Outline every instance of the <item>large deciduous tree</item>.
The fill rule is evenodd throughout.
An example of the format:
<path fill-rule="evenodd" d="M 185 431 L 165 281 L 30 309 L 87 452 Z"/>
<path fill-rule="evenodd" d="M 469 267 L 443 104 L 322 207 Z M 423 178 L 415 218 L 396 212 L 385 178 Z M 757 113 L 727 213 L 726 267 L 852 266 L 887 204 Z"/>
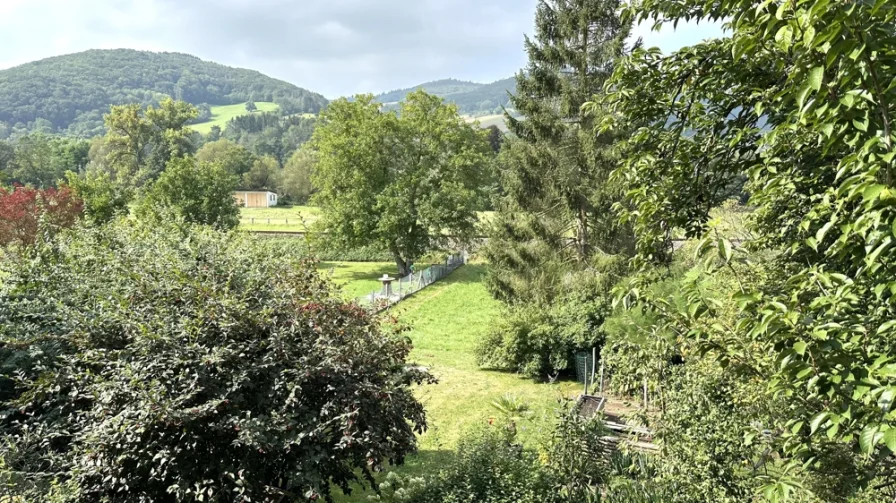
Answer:
<path fill-rule="evenodd" d="M 220 164 L 230 173 L 236 176 L 241 177 L 252 168 L 253 164 L 257 157 L 249 150 L 242 146 L 228 139 L 217 139 L 219 140 L 209 142 L 202 146 L 196 153 L 196 158 L 201 161 L 206 162 L 215 162 Z"/>
<path fill-rule="evenodd" d="M 130 180 L 132 186 L 141 186 L 158 178 L 168 162 L 175 158 L 194 153 L 190 130 L 185 126 L 198 115 L 197 109 L 188 103 L 173 100 L 169 98 L 162 101 L 158 107 L 148 106 L 144 112 L 137 104 L 114 106 L 104 118 L 108 130 L 107 139 L 109 161 L 122 174 L 117 178 Z"/>
<path fill-rule="evenodd" d="M 279 184 L 282 169 L 278 161 L 274 156 L 266 155 L 256 159 L 249 170 L 242 175 L 242 188 L 257 190 L 276 190 Z"/>
<path fill-rule="evenodd" d="M 316 129 L 312 142 L 319 156 L 312 182 L 319 190 L 314 199 L 325 211 L 320 225 L 336 240 L 349 245 L 381 245 L 392 253 L 401 274 L 408 274 L 411 262 L 446 242 L 447 234 L 463 239 L 474 231 L 479 193 L 491 167 L 490 147 L 484 132 L 464 122 L 454 106 L 448 105 L 438 98 L 421 91 L 409 95 L 397 112 L 383 112 L 372 96 L 359 96 L 355 101 L 337 100 L 322 114 L 322 124 Z"/>
<path fill-rule="evenodd" d="M 639 256 L 645 262 L 667 262 L 670 231 L 680 227 L 696 237 L 705 234 L 709 208 L 718 203 L 723 189 L 738 177 L 750 177 L 751 204 L 757 206 L 750 247 L 769 251 L 762 282 L 741 282 L 724 302 L 739 305 L 738 321 L 727 326 L 704 322 L 726 303 L 689 291 L 689 305 L 677 313 L 654 301 L 664 321 L 698 342 L 715 340 L 703 349 L 726 364 L 743 365 L 745 347 L 771 355 L 770 392 L 786 399 L 776 415 L 788 422 L 766 440 L 773 448 L 810 468 L 838 469 L 839 462 L 818 457 L 826 445 L 841 443 L 865 455 L 861 485 L 877 476 L 886 477 L 879 487 L 892 487 L 896 446 L 896 329 L 894 244 L 896 185 L 894 177 L 896 90 L 891 81 L 896 71 L 896 6 L 891 2 L 771 2 L 728 0 L 717 2 L 650 0 L 637 3 L 632 13 L 639 19 L 673 24 L 684 20 L 729 20 L 729 35 L 664 56 L 656 50 L 639 51 L 621 65 L 615 82 L 615 112 L 640 128 L 633 137 L 627 166 L 618 175 L 627 182 L 632 205 L 626 215 L 639 228 Z M 717 265 L 737 276 L 748 270 L 738 249 L 727 239 L 713 239 Z M 783 499 L 794 487 L 783 474 L 768 481 L 766 493 Z"/>
<path fill-rule="evenodd" d="M 83 140 L 55 137 L 40 133 L 35 133 L 21 136 L 13 143 L 0 146 L 0 167 L 7 179 L 25 185 L 41 188 L 55 187 L 67 170 L 79 171 L 85 167 L 88 161 L 89 143 Z"/>
<path fill-rule="evenodd" d="M 198 161 L 194 158 L 180 158 L 170 162 L 158 180 L 152 185 L 140 204 L 137 214 L 145 218 L 157 217 L 164 219 L 175 217 L 190 223 L 214 226 L 221 229 L 232 229 L 239 224 L 239 209 L 233 196 L 233 191 L 237 188 L 238 178 L 231 174 L 218 164 Z"/>
<path fill-rule="evenodd" d="M 307 202 L 315 190 L 311 180 L 316 165 L 317 159 L 315 152 L 309 149 L 300 149 L 292 155 L 283 168 L 278 191 L 283 196 L 295 202 L 302 203 Z"/>

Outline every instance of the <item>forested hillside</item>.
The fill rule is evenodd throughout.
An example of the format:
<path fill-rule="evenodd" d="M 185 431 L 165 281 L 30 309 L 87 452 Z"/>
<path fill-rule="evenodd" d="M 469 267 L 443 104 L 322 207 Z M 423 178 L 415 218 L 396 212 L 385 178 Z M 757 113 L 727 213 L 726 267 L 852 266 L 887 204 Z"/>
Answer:
<path fill-rule="evenodd" d="M 382 103 L 391 104 L 401 101 L 409 93 L 420 89 L 440 97 L 451 103 L 456 104 L 462 114 L 477 115 L 486 115 L 502 112 L 502 107 L 509 105 L 510 101 L 509 95 L 516 92 L 516 85 L 515 78 L 511 77 L 488 84 L 484 84 L 450 79 L 435 81 L 421 84 L 412 88 L 397 90 L 382 94 L 375 98 Z"/>
<path fill-rule="evenodd" d="M 276 102 L 284 113 L 318 112 L 328 102 L 323 96 L 251 70 L 233 68 L 177 53 L 158 53 L 123 49 L 119 50 L 94 50 L 46 59 L 0 71 L 0 137 L 12 130 L 59 132 L 82 136 L 101 135 L 103 125 L 102 114 L 108 112 L 110 105 L 130 103 L 145 105 L 156 103 L 165 95 L 194 104 L 225 105 L 249 101 Z"/>

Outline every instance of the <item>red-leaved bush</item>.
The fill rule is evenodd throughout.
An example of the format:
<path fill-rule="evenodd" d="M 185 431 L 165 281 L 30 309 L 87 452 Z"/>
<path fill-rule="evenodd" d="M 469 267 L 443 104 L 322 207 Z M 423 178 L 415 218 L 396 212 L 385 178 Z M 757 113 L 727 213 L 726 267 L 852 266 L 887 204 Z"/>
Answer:
<path fill-rule="evenodd" d="M 52 188 L 40 190 L 19 186 L 8 189 L 0 187 L 0 247 L 11 244 L 28 245 L 33 244 L 42 228 L 54 230 L 73 226 L 83 212 L 83 203 L 70 188 L 64 186 L 59 189 Z"/>

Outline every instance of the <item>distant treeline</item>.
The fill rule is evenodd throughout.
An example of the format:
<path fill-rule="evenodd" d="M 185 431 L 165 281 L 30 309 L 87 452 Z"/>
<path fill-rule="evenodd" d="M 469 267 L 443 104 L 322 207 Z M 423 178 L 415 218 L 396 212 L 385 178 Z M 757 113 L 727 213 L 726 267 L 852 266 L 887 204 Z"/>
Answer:
<path fill-rule="evenodd" d="M 416 87 L 388 92 L 377 96 L 377 101 L 388 104 L 393 104 L 403 100 L 408 93 L 418 89 L 422 89 L 429 93 L 441 97 L 450 103 L 457 104 L 460 114 L 477 115 L 485 115 L 501 113 L 505 107 L 510 107 L 510 96 L 516 92 L 516 79 L 512 77 L 489 84 L 483 84 L 449 79 L 425 83 Z"/>

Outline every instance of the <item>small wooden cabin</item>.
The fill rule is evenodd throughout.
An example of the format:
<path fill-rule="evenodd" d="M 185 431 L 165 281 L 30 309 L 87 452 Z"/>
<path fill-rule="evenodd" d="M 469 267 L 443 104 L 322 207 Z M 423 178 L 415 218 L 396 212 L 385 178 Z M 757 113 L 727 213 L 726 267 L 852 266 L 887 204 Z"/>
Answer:
<path fill-rule="evenodd" d="M 272 207 L 277 205 L 277 194 L 269 191 L 237 191 L 232 194 L 240 206 L 250 208 L 263 208 Z"/>

